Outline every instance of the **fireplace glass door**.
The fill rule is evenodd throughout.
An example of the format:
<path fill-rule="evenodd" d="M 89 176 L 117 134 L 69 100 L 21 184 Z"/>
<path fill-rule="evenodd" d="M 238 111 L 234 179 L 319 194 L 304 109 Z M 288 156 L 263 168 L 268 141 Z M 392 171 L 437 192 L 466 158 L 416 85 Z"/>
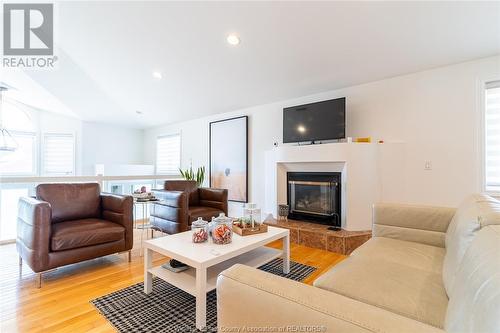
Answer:
<path fill-rule="evenodd" d="M 287 200 L 290 209 L 289 218 L 294 219 L 303 219 L 312 220 L 319 223 L 324 223 L 337 226 L 340 226 L 340 187 L 341 173 L 311 172 L 287 172 L 287 179 L 288 183 Z"/>
<path fill-rule="evenodd" d="M 334 212 L 335 185 L 331 182 L 311 181 L 289 181 L 291 200 L 291 206 L 290 208 L 292 212 L 303 213 L 327 216 L 331 216 Z"/>

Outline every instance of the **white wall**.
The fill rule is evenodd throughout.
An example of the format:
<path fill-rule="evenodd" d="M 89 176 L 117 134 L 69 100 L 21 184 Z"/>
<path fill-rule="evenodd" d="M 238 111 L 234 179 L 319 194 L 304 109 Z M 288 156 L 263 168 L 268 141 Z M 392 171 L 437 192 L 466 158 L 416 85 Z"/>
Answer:
<path fill-rule="evenodd" d="M 143 138 L 143 130 L 126 128 L 105 124 L 89 122 L 83 122 L 82 125 L 82 175 L 94 175 L 94 164 L 142 164 L 143 160 L 143 149 L 144 145 Z"/>
<path fill-rule="evenodd" d="M 137 129 L 131 129 L 123 127 L 106 124 L 87 122 L 82 122 L 80 119 L 49 112 L 39 110 L 34 112 L 32 116 L 36 119 L 37 129 L 42 136 L 45 133 L 70 133 L 75 135 L 76 145 L 76 175 L 94 175 L 94 164 L 142 164 L 143 160 L 143 130 Z"/>
<path fill-rule="evenodd" d="M 144 163 L 155 163 L 155 140 L 158 135 L 178 132 L 182 132 L 182 165 L 188 166 L 191 158 L 194 166 L 208 165 L 208 122 L 240 115 L 249 115 L 249 191 L 250 199 L 263 207 L 264 189 L 264 152 L 272 148 L 275 141 L 282 142 L 282 111 L 284 107 L 333 98 L 347 96 L 347 136 L 370 136 L 388 141 L 404 141 L 406 146 L 402 165 L 393 169 L 400 173 L 403 180 L 399 192 L 392 191 L 381 200 L 456 206 L 467 193 L 480 191 L 479 129 L 480 125 L 479 86 L 480 80 L 500 79 L 500 55 L 475 61 L 444 67 L 323 93 L 245 109 L 190 121 L 148 129 L 144 134 Z M 424 170 L 425 161 L 432 161 L 433 170 Z"/>

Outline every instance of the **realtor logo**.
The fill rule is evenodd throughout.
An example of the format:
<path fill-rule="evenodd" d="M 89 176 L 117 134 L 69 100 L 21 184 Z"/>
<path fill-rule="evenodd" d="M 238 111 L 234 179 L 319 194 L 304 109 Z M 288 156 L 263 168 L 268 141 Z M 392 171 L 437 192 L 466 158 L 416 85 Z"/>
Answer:
<path fill-rule="evenodd" d="M 3 9 L 3 20 L 4 24 L 3 35 L 3 39 L 4 55 L 22 56 L 27 55 L 53 55 L 54 46 L 53 33 L 53 4 L 45 4 L 35 3 L 33 4 L 4 4 Z"/>

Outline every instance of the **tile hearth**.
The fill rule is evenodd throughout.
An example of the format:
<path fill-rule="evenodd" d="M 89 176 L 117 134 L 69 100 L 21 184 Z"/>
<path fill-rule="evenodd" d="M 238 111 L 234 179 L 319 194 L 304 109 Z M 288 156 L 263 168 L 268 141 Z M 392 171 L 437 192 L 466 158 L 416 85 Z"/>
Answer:
<path fill-rule="evenodd" d="M 294 220 L 280 221 L 274 219 L 267 219 L 264 223 L 268 225 L 289 229 L 290 231 L 290 241 L 293 243 L 337 253 L 348 255 L 358 247 L 371 238 L 371 230 L 363 231 L 348 231 L 343 229 L 339 231 L 328 230 L 328 226 L 310 222 Z"/>

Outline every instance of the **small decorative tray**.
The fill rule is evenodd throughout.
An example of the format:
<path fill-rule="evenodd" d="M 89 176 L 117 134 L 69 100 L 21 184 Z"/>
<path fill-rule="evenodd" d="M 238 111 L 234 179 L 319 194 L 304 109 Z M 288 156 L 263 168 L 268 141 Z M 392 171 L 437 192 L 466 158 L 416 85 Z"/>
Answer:
<path fill-rule="evenodd" d="M 238 225 L 233 224 L 232 229 L 235 233 L 241 236 L 246 236 L 256 234 L 264 233 L 268 231 L 268 229 L 267 225 L 263 224 L 261 224 L 252 228 L 253 227 L 245 227 L 243 228 Z"/>

